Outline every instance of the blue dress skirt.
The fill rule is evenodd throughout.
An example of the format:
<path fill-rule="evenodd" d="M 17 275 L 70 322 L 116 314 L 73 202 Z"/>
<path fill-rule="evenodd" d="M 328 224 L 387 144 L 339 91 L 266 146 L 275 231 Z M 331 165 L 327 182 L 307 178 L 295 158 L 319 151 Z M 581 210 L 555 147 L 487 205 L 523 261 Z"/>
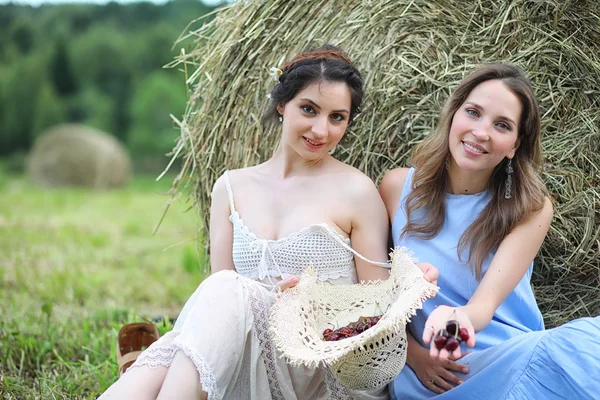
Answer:
<path fill-rule="evenodd" d="M 470 368 L 467 375 L 456 373 L 464 379 L 464 383 L 442 394 L 438 395 L 426 388 L 420 381 L 410 367 L 406 367 L 390 386 L 391 397 L 398 400 L 415 399 L 464 400 L 468 399 L 487 400 L 524 400 L 529 399 L 552 400 L 557 399 L 584 400 L 600 399 L 600 317 L 579 319 L 553 329 L 522 334 L 490 348 L 469 354 L 460 360 Z"/>

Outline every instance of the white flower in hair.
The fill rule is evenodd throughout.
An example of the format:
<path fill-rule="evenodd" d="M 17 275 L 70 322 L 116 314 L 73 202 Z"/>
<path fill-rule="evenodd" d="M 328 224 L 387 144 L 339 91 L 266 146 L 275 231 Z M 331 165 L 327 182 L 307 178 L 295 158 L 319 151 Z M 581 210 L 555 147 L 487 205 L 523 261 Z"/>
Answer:
<path fill-rule="evenodd" d="M 280 78 L 280 77 L 283 73 L 284 72 L 280 69 L 275 67 L 271 67 L 270 72 L 270 74 L 276 82 L 279 82 Z"/>

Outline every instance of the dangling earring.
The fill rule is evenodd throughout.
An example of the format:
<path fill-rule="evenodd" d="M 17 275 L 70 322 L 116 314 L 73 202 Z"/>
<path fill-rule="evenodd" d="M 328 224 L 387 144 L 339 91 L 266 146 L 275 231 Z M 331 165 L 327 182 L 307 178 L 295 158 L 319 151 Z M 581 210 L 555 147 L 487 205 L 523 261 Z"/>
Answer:
<path fill-rule="evenodd" d="M 507 175 L 506 180 L 505 195 L 505 199 L 510 199 L 512 196 L 512 175 L 513 171 L 512 164 L 512 159 L 509 158 L 508 165 L 507 163 L 506 170 Z"/>
<path fill-rule="evenodd" d="M 283 122 L 283 117 L 281 114 L 278 119 L 280 121 L 278 122 Z"/>

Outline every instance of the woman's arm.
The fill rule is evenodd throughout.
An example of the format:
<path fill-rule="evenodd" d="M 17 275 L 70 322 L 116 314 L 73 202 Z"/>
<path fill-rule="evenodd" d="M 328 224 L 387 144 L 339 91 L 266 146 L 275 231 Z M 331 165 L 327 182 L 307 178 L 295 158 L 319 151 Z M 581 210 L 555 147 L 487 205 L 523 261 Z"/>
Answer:
<path fill-rule="evenodd" d="M 213 188 L 211 204 L 209 236 L 210 236 L 210 249 L 211 271 L 214 273 L 223 270 L 233 270 L 234 266 L 232 257 L 233 235 L 233 228 L 229 218 L 231 213 L 229 200 L 225 183 L 225 179 L 222 175 L 216 182 Z"/>
<path fill-rule="evenodd" d="M 372 261 L 388 260 L 389 226 L 388 214 L 392 219 L 398 204 L 408 169 L 400 168 L 387 173 L 382 182 L 379 193 L 370 179 L 365 177 L 366 181 L 361 185 L 355 185 L 357 195 L 354 200 L 354 216 L 351 234 L 352 245 L 355 250 Z M 355 257 L 358 277 L 360 281 L 365 281 L 389 278 L 389 269 L 382 268 Z M 435 267 L 428 263 L 417 264 L 424 274 L 425 279 L 436 284 L 439 272 Z"/>
<path fill-rule="evenodd" d="M 543 208 L 516 226 L 514 230 L 506 236 L 500 245 L 487 271 L 467 305 L 459 308 L 468 315 L 475 331 L 479 331 L 485 328 L 491 320 L 496 310 L 505 299 L 512 292 L 523 277 L 537 254 L 549 229 L 553 214 L 551 201 L 547 198 Z"/>
<path fill-rule="evenodd" d="M 382 261 L 388 259 L 389 227 L 389 221 L 392 220 L 400 198 L 401 192 L 408 170 L 404 168 L 398 168 L 387 173 L 383 179 L 378 192 L 371 180 L 366 181 L 355 202 L 357 210 L 355 213 L 356 217 L 352 227 L 351 237 L 353 248 L 366 257 L 374 261 Z M 379 279 L 388 279 L 389 271 L 369 264 L 360 259 L 356 259 L 357 271 L 359 280 L 364 281 Z M 437 269 L 435 273 L 437 280 Z"/>
<path fill-rule="evenodd" d="M 469 330 L 471 337 L 467 343 L 471 348 L 475 343 L 474 333 L 485 328 L 489 323 L 498 307 L 515 288 L 524 275 L 538 252 L 549 229 L 553 214 L 552 204 L 548 198 L 540 211 L 533 213 L 516 226 L 514 230 L 503 239 L 487 271 L 467 305 L 455 309 L 447 306 L 441 306 L 434 310 L 427 321 L 423 336 L 425 343 L 429 343 L 434 332 L 444 327 L 447 320 L 451 318 L 456 318 L 460 324 Z M 434 357 L 446 358 L 449 354 L 444 348 L 439 352 L 431 345 L 430 354 Z M 460 356 L 460 347 L 452 353 L 456 357 Z"/>
<path fill-rule="evenodd" d="M 352 204 L 353 202 L 353 211 L 352 226 L 350 234 L 353 249 L 366 258 L 376 262 L 386 262 L 388 258 L 387 242 L 388 238 L 389 226 L 384 204 L 373 182 L 366 176 L 362 179 L 354 182 Z M 389 277 L 389 269 L 372 264 L 355 256 L 357 274 L 359 281 L 384 280 Z"/>
<path fill-rule="evenodd" d="M 396 168 L 386 173 L 379 187 L 379 193 L 384 202 L 389 217 L 389 221 L 393 222 L 397 209 L 398 209 L 405 181 L 409 171 L 409 168 Z"/>

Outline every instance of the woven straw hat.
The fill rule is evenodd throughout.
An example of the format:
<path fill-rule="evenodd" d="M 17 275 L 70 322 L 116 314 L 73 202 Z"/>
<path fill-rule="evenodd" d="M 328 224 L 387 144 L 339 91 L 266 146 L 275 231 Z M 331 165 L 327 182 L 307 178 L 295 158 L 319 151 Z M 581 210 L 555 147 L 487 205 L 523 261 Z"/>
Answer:
<path fill-rule="evenodd" d="M 437 287 L 424 279 L 423 274 L 405 248 L 396 248 L 392 254 L 390 278 L 386 280 L 352 285 L 338 285 L 318 281 L 316 275 L 310 269 L 302 276 L 298 285 L 283 292 L 271 309 L 269 321 L 271 334 L 277 348 L 291 365 L 315 368 L 319 365 L 326 365 L 340 382 L 350 389 L 367 389 L 381 386 L 391 381 L 403 368 L 406 360 L 407 346 L 405 326 L 425 299 L 435 295 Z M 358 335 L 337 341 L 324 341 L 322 335 L 323 329 L 343 327 L 363 316 L 374 316 L 383 315 L 377 324 Z"/>

